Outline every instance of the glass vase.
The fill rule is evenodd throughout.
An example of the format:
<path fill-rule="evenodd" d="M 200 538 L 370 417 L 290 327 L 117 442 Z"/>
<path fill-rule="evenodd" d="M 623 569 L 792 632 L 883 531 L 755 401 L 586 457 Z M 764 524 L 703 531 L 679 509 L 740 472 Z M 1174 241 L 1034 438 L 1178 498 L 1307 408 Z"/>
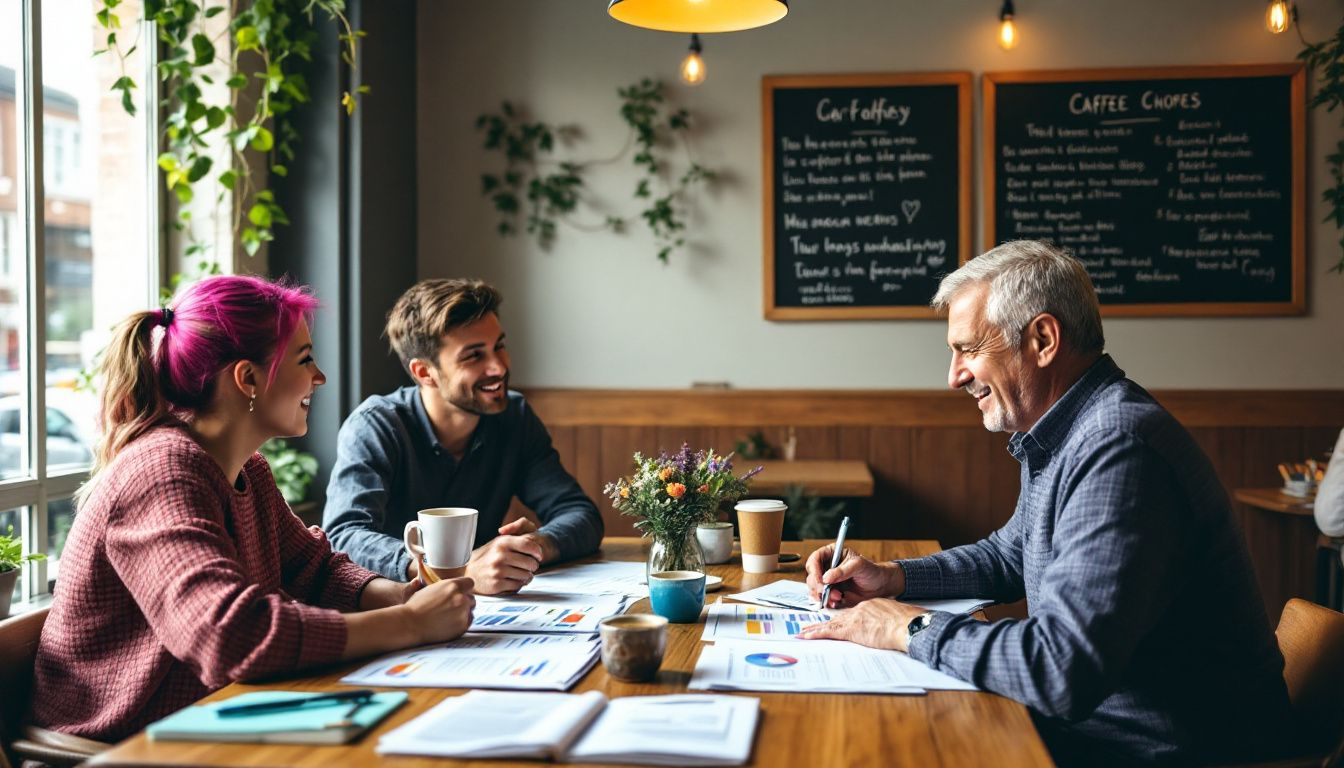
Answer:
<path fill-rule="evenodd" d="M 675 532 L 665 536 L 654 536 L 646 564 L 646 578 L 651 574 L 666 571 L 694 571 L 702 574 L 706 572 L 704 555 L 696 536 L 696 527 L 691 525 L 687 530 Z"/>

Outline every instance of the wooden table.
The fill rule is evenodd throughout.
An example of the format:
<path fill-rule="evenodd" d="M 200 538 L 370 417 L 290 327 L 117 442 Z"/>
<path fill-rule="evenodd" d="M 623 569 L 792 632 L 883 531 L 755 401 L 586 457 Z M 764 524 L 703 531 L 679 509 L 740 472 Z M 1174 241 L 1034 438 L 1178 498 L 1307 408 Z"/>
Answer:
<path fill-rule="evenodd" d="M 762 716 L 749 765 L 772 767 L 874 765 L 931 767 L 981 765 L 1010 766 L 1051 766 L 1050 758 L 1024 706 L 991 693 L 936 691 L 923 696 L 750 693 L 762 700 Z M 150 742 L 140 733 L 91 761 L 95 765 L 306 766 L 382 765 L 395 766 L 474 766 L 539 765 L 535 762 L 467 761 L 406 757 L 380 757 L 374 751 L 379 735 L 416 717 L 441 700 L 463 690 L 411 688 L 409 702 L 355 744 L 341 746 L 316 746 L 169 742 Z M 611 680 L 599 662 L 572 691 L 600 690 L 610 697 L 684 692 L 701 646 L 702 623 L 671 626 L 667 653 L 655 682 L 637 684 Z M 346 687 L 336 681 L 363 661 L 322 672 L 259 684 L 233 684 L 203 700 L 211 701 L 250 691 L 272 689 L 323 691 Z M 724 579 L 723 594 L 760 586 L 779 578 L 804 579 L 801 563 L 785 565 L 779 574 L 744 574 L 736 557 L 731 563 L 707 568 Z M 921 556 L 940 549 L 934 541 L 853 541 L 849 544 L 872 556 L 884 559 Z M 647 546 L 637 538 L 607 538 L 601 554 L 606 559 L 642 560 Z M 806 555 L 826 541 L 784 542 L 784 550 Z M 648 612 L 647 599 L 634 604 L 632 612 Z"/>
<path fill-rule="evenodd" d="M 872 497 L 874 489 L 874 480 L 868 465 L 861 460 L 753 460 L 735 459 L 735 465 L 740 468 L 762 466 L 764 470 L 751 481 L 751 495 L 781 495 L 791 486 L 802 486 L 809 495 L 825 497 Z"/>
<path fill-rule="evenodd" d="M 1313 516 L 1313 510 L 1314 496 L 1304 497 L 1293 496 L 1285 493 L 1280 488 L 1251 488 L 1234 490 L 1234 498 L 1238 501 L 1257 508 L 1288 515 L 1305 516 L 1309 517 Z"/>

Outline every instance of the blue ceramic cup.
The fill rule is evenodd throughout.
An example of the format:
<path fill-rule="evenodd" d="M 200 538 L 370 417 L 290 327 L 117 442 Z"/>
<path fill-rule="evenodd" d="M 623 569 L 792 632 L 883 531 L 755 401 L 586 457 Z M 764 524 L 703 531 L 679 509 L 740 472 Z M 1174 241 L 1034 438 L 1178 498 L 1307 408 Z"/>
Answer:
<path fill-rule="evenodd" d="M 704 603 L 706 579 L 704 573 L 693 571 L 663 571 L 650 574 L 648 582 L 653 613 L 666 618 L 672 623 L 692 623 L 698 620 Z"/>

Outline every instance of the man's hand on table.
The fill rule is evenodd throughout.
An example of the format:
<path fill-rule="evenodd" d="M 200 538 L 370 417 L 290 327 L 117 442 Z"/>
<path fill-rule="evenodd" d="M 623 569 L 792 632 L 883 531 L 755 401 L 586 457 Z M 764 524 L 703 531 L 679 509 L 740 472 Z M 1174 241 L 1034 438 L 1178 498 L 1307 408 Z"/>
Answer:
<path fill-rule="evenodd" d="M 528 518 L 519 518 L 499 528 L 497 537 L 474 551 L 467 566 L 466 575 L 474 580 L 477 594 L 490 595 L 516 592 L 530 582 L 540 566 L 555 559 L 558 553 L 550 538 L 538 532 L 535 524 Z"/>
<path fill-rule="evenodd" d="M 851 641 L 874 648 L 907 651 L 909 642 L 908 624 L 915 617 L 928 611 L 924 608 L 884 598 L 878 598 L 865 601 L 854 607 L 838 611 L 829 620 L 804 627 L 796 636 L 800 639 L 809 640 L 830 639 Z"/>

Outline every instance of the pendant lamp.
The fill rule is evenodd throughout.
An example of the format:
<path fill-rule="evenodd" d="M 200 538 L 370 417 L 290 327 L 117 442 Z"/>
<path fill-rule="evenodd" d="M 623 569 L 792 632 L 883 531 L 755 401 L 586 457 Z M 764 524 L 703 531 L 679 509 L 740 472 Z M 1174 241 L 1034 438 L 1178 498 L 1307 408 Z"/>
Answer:
<path fill-rule="evenodd" d="M 686 33 L 715 33 L 745 30 L 770 24 L 784 17 L 788 11 L 787 0 L 609 0 L 608 13 L 612 18 L 631 25 L 655 30 Z"/>

